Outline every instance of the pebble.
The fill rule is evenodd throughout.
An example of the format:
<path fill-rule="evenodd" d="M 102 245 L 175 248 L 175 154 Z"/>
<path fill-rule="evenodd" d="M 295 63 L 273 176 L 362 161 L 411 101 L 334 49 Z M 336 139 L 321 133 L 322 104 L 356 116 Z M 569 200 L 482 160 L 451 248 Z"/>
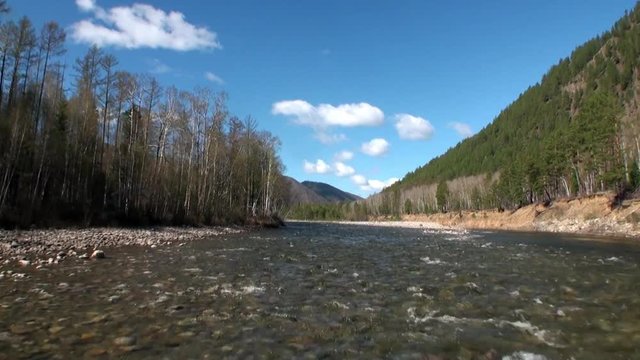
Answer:
<path fill-rule="evenodd" d="M 21 259 L 17 262 L 22 266 L 27 266 L 31 264 L 32 263 L 28 260 L 26 259 Z"/>
<path fill-rule="evenodd" d="M 103 259 L 106 257 L 104 251 L 100 250 L 96 250 L 91 254 L 91 258 L 96 259 Z"/>
<path fill-rule="evenodd" d="M 135 337 L 131 336 L 123 336 L 125 337 L 120 337 L 116 338 L 113 342 L 115 345 L 125 347 L 134 345 L 136 341 Z"/>
<path fill-rule="evenodd" d="M 96 357 L 100 356 L 105 355 L 107 354 L 107 350 L 103 348 L 92 348 L 85 352 L 85 356 L 92 357 Z"/>
<path fill-rule="evenodd" d="M 30 333 L 32 330 L 32 329 L 24 325 L 18 324 L 12 324 L 9 328 L 10 332 L 17 335 L 22 335 Z"/>

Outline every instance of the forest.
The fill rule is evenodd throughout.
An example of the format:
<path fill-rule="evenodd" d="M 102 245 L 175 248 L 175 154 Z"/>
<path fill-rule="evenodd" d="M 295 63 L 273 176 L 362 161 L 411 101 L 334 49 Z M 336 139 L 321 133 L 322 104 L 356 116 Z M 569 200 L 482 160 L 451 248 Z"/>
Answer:
<path fill-rule="evenodd" d="M 227 95 L 205 88 L 183 91 L 171 86 L 164 87 L 148 74 L 133 74 L 118 67 L 118 60 L 103 49 L 93 46 L 69 67 L 64 62 L 66 31 L 55 21 L 48 22 L 40 29 L 35 29 L 28 17 L 9 21 L 7 1 L 0 1 L 0 52 L 2 57 L 0 67 L 0 227 L 54 226 L 68 224 L 78 225 L 215 224 L 243 223 L 275 216 L 283 206 L 283 166 L 278 156 L 279 140 L 274 135 L 258 129 L 256 120 L 250 117 L 242 119 L 230 113 L 226 105 Z"/>
<path fill-rule="evenodd" d="M 640 4 L 628 12 L 607 32 L 598 36 L 575 49 L 569 57 L 562 59 L 547 72 L 540 81 L 526 90 L 481 131 L 408 174 L 400 181 L 364 201 L 328 206 L 305 206 L 293 210 L 293 217 L 326 219 L 341 218 L 360 219 L 366 216 L 398 216 L 405 214 L 487 209 L 514 209 L 533 203 L 549 203 L 557 199 L 587 196 L 602 192 L 613 192 L 620 198 L 634 196 L 640 184 Z"/>

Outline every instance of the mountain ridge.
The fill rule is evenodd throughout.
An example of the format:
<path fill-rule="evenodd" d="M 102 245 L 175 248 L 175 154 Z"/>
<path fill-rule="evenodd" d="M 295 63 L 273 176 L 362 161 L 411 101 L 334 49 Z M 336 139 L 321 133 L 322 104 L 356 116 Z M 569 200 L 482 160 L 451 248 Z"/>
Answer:
<path fill-rule="evenodd" d="M 362 200 L 362 198 L 354 194 L 346 192 L 326 183 L 309 181 L 298 182 L 298 181 L 291 177 L 285 176 L 285 181 L 287 182 L 289 191 L 287 198 L 287 202 L 290 206 L 294 206 L 308 204 L 322 204 L 337 203 L 347 201 L 351 201 Z"/>

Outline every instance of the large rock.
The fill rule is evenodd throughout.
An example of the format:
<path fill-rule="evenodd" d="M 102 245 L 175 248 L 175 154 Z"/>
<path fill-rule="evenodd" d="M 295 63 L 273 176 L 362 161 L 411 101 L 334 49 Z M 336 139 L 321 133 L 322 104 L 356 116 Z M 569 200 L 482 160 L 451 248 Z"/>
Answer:
<path fill-rule="evenodd" d="M 106 257 L 104 251 L 100 250 L 96 250 L 91 254 L 91 258 L 94 259 L 103 259 Z"/>

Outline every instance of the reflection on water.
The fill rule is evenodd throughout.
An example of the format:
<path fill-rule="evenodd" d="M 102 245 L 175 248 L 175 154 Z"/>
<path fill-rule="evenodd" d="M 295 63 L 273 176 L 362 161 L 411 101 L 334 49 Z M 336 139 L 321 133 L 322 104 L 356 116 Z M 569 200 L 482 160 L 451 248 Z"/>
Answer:
<path fill-rule="evenodd" d="M 111 249 L 105 261 L 70 260 L 60 265 L 37 270 L 3 268 L 5 275 L 0 281 L 0 358 L 58 358 L 125 355 L 129 358 L 275 358 L 360 357 L 421 358 L 428 354 L 442 358 L 465 359 L 640 359 L 640 247 L 584 241 L 547 234 L 439 232 L 416 229 L 376 228 L 363 226 L 296 223 L 285 229 L 234 235 L 158 249 L 129 248 Z"/>

